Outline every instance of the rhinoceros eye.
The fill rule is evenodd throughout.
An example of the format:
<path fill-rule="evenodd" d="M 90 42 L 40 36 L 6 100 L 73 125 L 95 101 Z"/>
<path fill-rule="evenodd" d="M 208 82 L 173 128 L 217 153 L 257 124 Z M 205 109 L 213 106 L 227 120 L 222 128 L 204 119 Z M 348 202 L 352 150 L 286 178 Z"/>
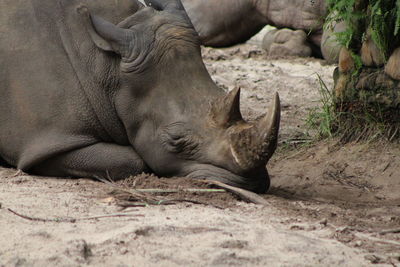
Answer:
<path fill-rule="evenodd" d="M 191 159 L 195 158 L 197 153 L 199 150 L 199 139 L 196 134 L 195 134 L 185 126 L 185 123 L 178 122 L 169 125 L 163 128 L 161 132 L 161 140 L 164 147 L 170 152 L 176 154 L 180 157 L 184 158 Z"/>

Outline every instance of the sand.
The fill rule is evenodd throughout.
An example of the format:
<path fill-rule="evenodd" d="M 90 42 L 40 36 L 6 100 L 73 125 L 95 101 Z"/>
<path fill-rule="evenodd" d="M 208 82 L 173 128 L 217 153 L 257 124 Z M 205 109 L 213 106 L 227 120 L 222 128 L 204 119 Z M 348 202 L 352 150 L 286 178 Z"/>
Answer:
<path fill-rule="evenodd" d="M 317 59 L 301 59 L 297 58 L 269 59 L 255 45 L 241 45 L 228 49 L 203 48 L 205 63 L 216 83 L 228 90 L 238 86 L 242 88 L 242 112 L 247 119 L 255 119 L 265 112 L 275 91 L 279 92 L 282 102 L 282 119 L 279 149 L 268 165 L 272 180 L 271 190 L 264 197 L 269 203 L 265 206 L 246 203 L 227 193 L 197 194 L 196 198 L 205 204 L 182 202 L 172 205 L 161 205 L 130 208 L 123 210 L 111 200 L 109 187 L 89 179 L 67 179 L 31 176 L 8 168 L 0 168 L 0 266 L 233 266 L 367 266 L 374 263 L 389 266 L 400 266 L 400 233 L 382 233 L 383 230 L 400 229 L 400 146 L 391 144 L 340 144 L 335 140 L 322 141 L 305 146 L 294 142 L 309 132 L 304 122 L 309 110 L 319 106 L 319 76 L 331 88 L 333 67 Z M 165 187 L 187 183 L 178 179 L 170 182 L 147 175 L 148 182 L 144 182 L 142 177 L 141 187 Z M 30 219 L 13 214 L 9 209 Z M 92 218 L 109 214 L 112 217 Z M 126 181 L 130 187 L 135 179 Z M 31 218 L 40 218 L 46 221 L 36 221 Z M 200 186 L 189 182 L 188 186 Z M 114 216 L 123 213 L 124 217 Z"/>

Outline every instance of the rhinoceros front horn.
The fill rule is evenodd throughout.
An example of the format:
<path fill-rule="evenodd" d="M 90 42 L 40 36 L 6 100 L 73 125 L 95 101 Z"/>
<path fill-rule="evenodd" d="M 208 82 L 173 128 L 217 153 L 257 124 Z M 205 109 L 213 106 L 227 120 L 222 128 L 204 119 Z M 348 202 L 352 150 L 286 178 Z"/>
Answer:
<path fill-rule="evenodd" d="M 272 104 L 267 113 L 259 122 L 257 126 L 258 130 L 260 134 L 260 142 L 262 142 L 263 152 L 264 156 L 267 160 L 271 157 L 277 146 L 278 135 L 280 122 L 280 103 L 279 94 L 276 92 Z"/>
<path fill-rule="evenodd" d="M 278 135 L 280 120 L 280 102 L 278 93 L 276 93 L 273 102 L 265 116 L 255 123 L 249 124 L 251 123 L 237 125 L 231 128 L 229 136 L 230 136 L 231 152 L 233 157 L 238 165 L 244 170 L 249 170 L 266 164 L 274 152 L 277 146 Z"/>

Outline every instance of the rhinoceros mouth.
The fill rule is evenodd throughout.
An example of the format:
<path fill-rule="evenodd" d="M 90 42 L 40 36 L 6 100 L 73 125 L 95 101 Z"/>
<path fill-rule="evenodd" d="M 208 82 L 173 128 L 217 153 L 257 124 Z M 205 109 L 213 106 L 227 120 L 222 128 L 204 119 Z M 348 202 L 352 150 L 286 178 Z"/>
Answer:
<path fill-rule="evenodd" d="M 214 180 L 222 182 L 227 184 L 233 186 L 252 191 L 256 193 L 264 193 L 268 190 L 270 183 L 269 177 L 267 173 L 263 175 L 251 176 L 247 177 L 237 175 L 227 170 L 218 167 L 205 165 L 207 166 L 201 166 L 189 172 L 185 176 L 196 179 L 210 180 Z"/>

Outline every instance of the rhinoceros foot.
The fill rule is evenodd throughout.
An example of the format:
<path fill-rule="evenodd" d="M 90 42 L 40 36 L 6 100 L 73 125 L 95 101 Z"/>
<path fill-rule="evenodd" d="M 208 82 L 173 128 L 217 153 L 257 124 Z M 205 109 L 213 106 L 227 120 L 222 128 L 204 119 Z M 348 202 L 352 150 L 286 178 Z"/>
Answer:
<path fill-rule="evenodd" d="M 312 55 L 312 50 L 310 45 L 307 41 L 307 36 L 304 31 L 300 30 L 280 29 L 282 30 L 273 30 L 269 32 L 264 36 L 262 44 L 262 48 L 267 51 L 269 56 L 287 56 L 308 57 Z"/>

